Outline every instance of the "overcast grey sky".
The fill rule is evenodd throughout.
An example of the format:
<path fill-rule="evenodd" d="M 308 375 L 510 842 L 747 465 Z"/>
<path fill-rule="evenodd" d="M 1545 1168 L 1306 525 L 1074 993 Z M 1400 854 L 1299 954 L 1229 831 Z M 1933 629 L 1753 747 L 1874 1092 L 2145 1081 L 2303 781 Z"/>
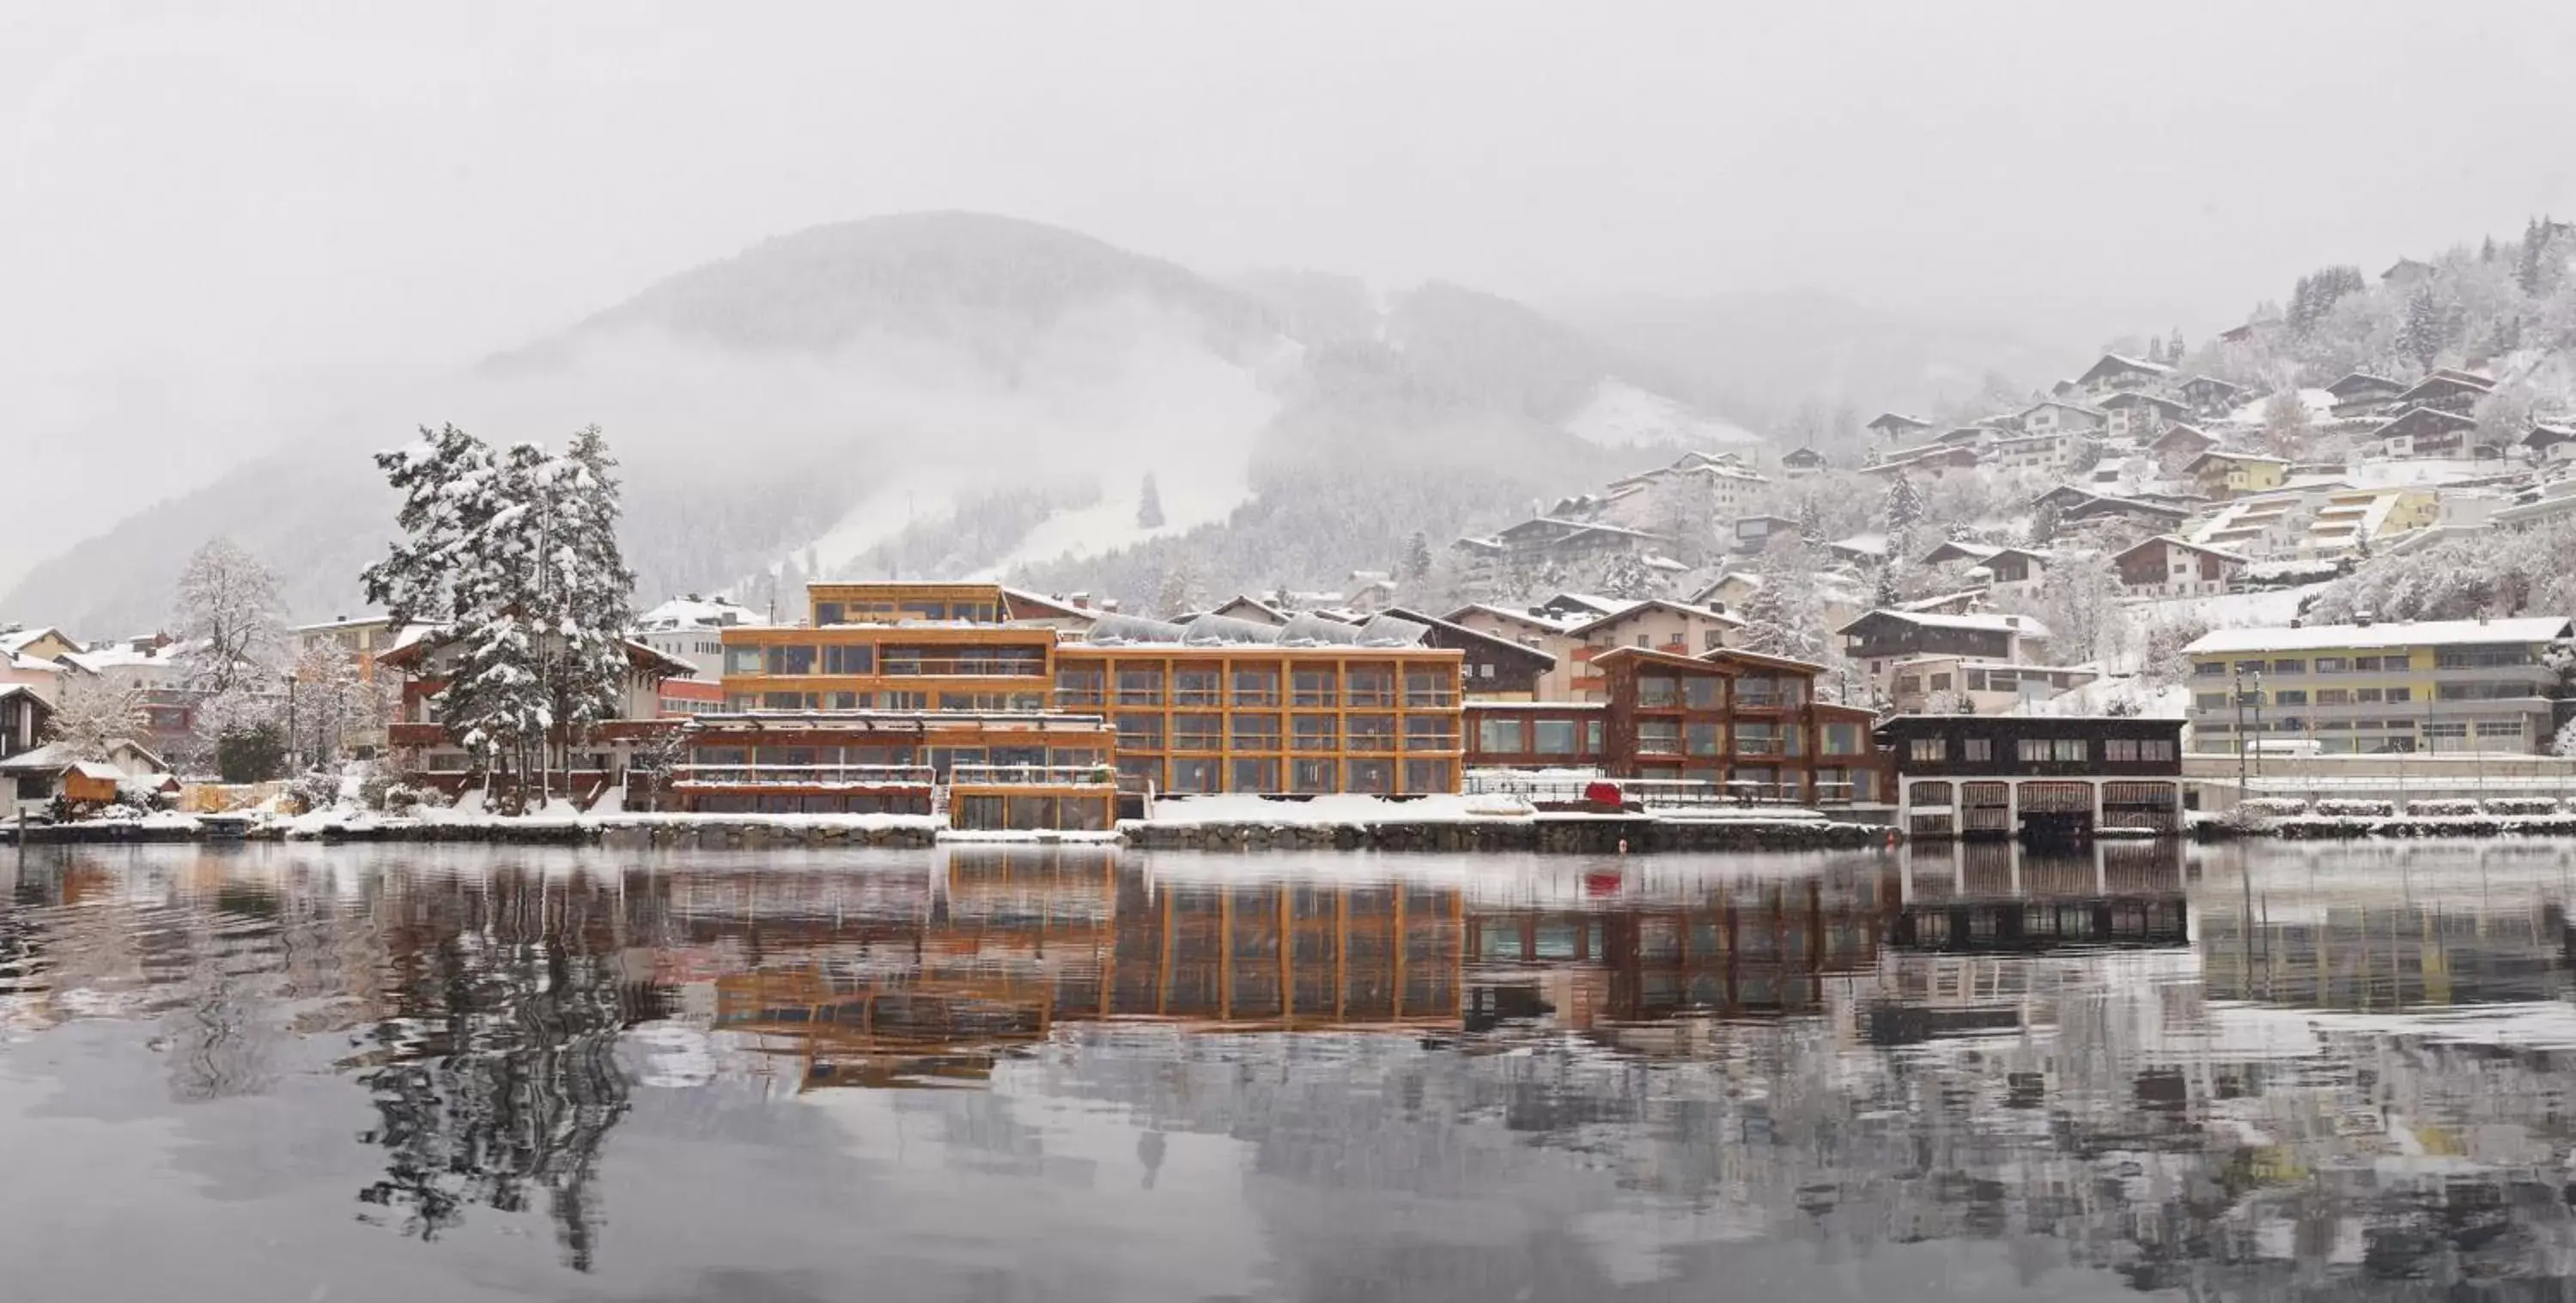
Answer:
<path fill-rule="evenodd" d="M 510 345 L 773 232 L 891 210 L 968 207 L 1051 221 L 1207 269 L 1305 264 L 1402 284 L 1437 275 L 1526 297 L 1614 287 L 1674 293 L 1812 285 L 1888 305 L 2003 319 L 2044 306 L 2105 324 L 2213 329 L 2315 263 L 2382 260 L 2576 209 L 2576 128 L 2563 61 L 2576 46 L 2576 5 L 2331 3 L 1975 4 L 1118 3 L 662 4 L 47 3 L 0 0 L 0 382 L 35 397 L 0 415 L 0 441 L 27 446 L 122 376 L 180 373 L 194 392 L 233 394 L 250 376 L 319 363 L 444 364 Z"/>

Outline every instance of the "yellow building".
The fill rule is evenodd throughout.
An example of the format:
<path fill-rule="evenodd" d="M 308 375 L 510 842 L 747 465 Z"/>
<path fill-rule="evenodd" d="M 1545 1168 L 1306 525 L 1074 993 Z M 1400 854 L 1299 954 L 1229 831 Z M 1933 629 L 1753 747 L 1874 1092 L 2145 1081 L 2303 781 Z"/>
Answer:
<path fill-rule="evenodd" d="M 2279 489 L 2286 483 L 2290 464 L 2289 459 L 2260 454 L 2215 450 L 2201 454 L 2184 468 L 2195 479 L 2203 493 L 2212 498 L 2229 498 Z"/>
<path fill-rule="evenodd" d="M 2285 628 L 2246 628 L 2212 631 L 2184 649 L 2192 664 L 2194 752 L 2232 754 L 2254 740 L 2328 754 L 2482 751 L 2535 755 L 2553 739 L 2556 675 L 2543 661 L 2550 644 L 2571 635 L 2571 621 L 2557 616 L 2489 620 L 2397 621 Z"/>
<path fill-rule="evenodd" d="M 2374 547 L 2403 534 L 2432 525 L 2440 515 L 2439 497 L 2432 490 L 2418 487 L 2374 488 L 2331 493 L 2310 524 L 2306 550 L 2315 555 L 2332 555 L 2358 548 L 2365 540 Z"/>

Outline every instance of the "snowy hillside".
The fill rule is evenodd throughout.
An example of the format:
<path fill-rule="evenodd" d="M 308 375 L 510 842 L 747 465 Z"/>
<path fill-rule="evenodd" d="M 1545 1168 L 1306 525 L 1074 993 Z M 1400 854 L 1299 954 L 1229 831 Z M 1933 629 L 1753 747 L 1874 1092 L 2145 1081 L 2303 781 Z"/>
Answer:
<path fill-rule="evenodd" d="M 1602 378 L 1588 401 L 1565 421 L 1565 430 L 1588 443 L 1607 448 L 1659 447 L 1689 449 L 1760 443 L 1763 437 L 1736 424 L 1702 414 L 1683 404 L 1613 377 Z"/>

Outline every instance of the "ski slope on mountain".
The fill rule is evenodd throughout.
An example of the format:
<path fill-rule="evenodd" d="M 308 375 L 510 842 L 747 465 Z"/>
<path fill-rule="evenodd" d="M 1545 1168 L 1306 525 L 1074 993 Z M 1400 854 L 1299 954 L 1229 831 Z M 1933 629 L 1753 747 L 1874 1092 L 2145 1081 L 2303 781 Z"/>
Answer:
<path fill-rule="evenodd" d="M 1740 426 L 1701 413 L 1681 403 L 1614 377 L 1603 377 L 1587 402 L 1564 422 L 1567 432 L 1593 445 L 1612 449 L 1642 447 L 1710 448 L 1761 443 L 1759 435 Z"/>

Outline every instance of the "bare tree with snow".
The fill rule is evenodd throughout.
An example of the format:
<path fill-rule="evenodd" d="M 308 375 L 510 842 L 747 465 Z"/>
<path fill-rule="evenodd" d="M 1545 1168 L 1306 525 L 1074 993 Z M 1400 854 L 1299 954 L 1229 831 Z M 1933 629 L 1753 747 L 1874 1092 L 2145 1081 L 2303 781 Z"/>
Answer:
<path fill-rule="evenodd" d="M 116 676 L 80 676 L 66 683 L 48 725 L 48 739 L 67 748 L 76 760 L 107 761 L 116 742 L 141 740 L 148 732 L 151 723 L 146 708 L 147 690 L 139 683 Z"/>
<path fill-rule="evenodd" d="M 180 640 L 194 645 L 186 656 L 187 684 L 192 690 L 213 696 L 270 679 L 286 659 L 285 607 L 274 573 L 231 540 L 219 537 L 201 545 L 188 561 L 179 584 L 175 620 Z"/>

